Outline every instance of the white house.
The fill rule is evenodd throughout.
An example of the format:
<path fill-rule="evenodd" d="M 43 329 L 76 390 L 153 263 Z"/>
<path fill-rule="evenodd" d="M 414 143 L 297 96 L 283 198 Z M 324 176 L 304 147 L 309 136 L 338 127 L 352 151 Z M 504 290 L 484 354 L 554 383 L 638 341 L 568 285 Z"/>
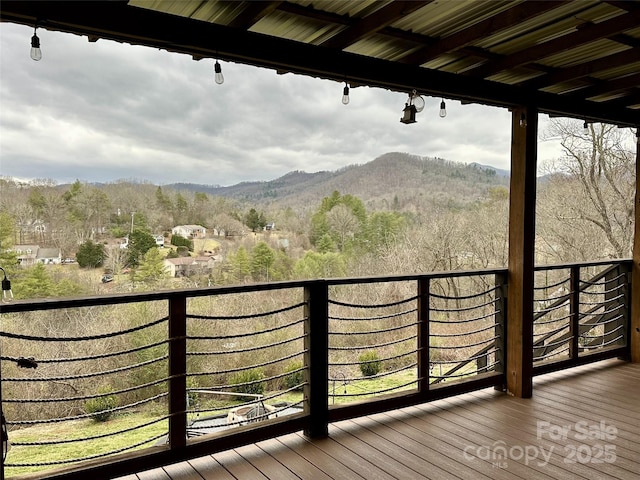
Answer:
<path fill-rule="evenodd" d="M 206 228 L 202 226 L 198 225 L 180 225 L 172 228 L 172 234 L 181 236 L 189 239 L 200 238 L 205 238 L 206 234 Z"/>

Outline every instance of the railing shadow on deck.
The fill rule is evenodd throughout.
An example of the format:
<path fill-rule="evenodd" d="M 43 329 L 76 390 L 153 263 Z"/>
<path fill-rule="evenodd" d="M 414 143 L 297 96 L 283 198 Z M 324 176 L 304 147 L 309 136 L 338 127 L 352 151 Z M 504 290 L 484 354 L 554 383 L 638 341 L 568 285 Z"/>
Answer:
<path fill-rule="evenodd" d="M 501 389 L 504 384 L 505 361 L 507 270 L 499 269 L 385 277 L 300 281 L 58 300 L 30 301 L 2 305 L 2 402 L 13 449 L 2 463 L 7 474 L 52 478 L 110 478 L 228 449 L 300 430 L 311 437 L 326 436 L 329 422 L 400 408 L 491 386 Z M 629 261 L 537 267 L 534 336 L 535 373 L 540 373 L 625 354 L 628 347 Z M 86 434 L 69 434 L 69 427 L 93 419 L 131 415 L 138 423 Z M 53 446 L 63 454 L 36 461 L 29 460 L 32 452 Z M 90 451 L 90 447 L 111 438 L 115 448 Z M 60 439 L 55 427 L 64 425 L 67 437 Z M 36 428 L 37 435 L 20 435 Z M 25 363 L 38 369 L 20 369 Z M 94 452 L 78 456 L 77 451 Z"/>

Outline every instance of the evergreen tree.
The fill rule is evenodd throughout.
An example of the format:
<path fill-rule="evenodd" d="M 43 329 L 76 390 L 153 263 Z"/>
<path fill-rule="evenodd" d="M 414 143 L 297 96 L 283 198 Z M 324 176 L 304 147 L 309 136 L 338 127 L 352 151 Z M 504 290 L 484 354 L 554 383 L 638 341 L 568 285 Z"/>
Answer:
<path fill-rule="evenodd" d="M 81 244 L 76 255 L 76 259 L 80 267 L 87 268 L 96 268 L 102 266 L 107 256 L 104 246 L 101 244 L 96 244 L 90 239 Z"/>

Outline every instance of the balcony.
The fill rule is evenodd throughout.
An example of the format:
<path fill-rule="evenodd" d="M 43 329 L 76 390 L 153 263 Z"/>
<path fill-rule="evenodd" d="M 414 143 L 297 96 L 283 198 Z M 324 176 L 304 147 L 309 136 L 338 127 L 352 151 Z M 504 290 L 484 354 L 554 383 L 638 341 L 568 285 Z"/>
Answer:
<path fill-rule="evenodd" d="M 112 478 L 151 470 L 138 478 L 187 478 L 197 470 L 206 478 L 235 471 L 240 478 L 251 478 L 256 468 L 268 478 L 282 478 L 283 467 L 305 479 L 323 471 L 329 476 L 351 478 L 350 472 L 371 472 L 379 477 L 416 478 L 430 470 L 447 475 L 509 476 L 517 471 L 529 479 L 529 468 L 556 479 L 571 475 L 563 460 L 571 441 L 553 437 L 557 426 L 614 425 L 620 433 L 608 439 L 621 460 L 613 462 L 597 437 L 576 445 L 575 458 L 586 477 L 592 468 L 602 472 L 635 472 L 638 442 L 634 440 L 633 392 L 618 394 L 619 388 L 637 389 L 637 366 L 615 359 L 629 356 L 630 260 L 535 267 L 532 336 L 521 343 L 531 345 L 536 392 L 532 401 L 503 394 L 510 368 L 507 341 L 508 275 L 505 269 L 384 277 L 317 280 L 7 304 L 2 305 L 2 400 L 12 446 L 3 464 L 6 477 L 65 478 Z M 548 471 L 514 457 L 527 445 L 537 448 L 552 447 L 556 450 Z M 496 460 L 477 458 L 495 442 L 516 448 Z M 112 419 L 89 435 L 84 427 L 100 416 Z M 602 395 L 612 399 L 611 404 L 594 411 Z M 586 453 L 604 461 L 583 465 Z M 541 439 L 536 439 L 536 428 L 548 428 Z M 114 420 L 132 418 L 125 428 Z"/>

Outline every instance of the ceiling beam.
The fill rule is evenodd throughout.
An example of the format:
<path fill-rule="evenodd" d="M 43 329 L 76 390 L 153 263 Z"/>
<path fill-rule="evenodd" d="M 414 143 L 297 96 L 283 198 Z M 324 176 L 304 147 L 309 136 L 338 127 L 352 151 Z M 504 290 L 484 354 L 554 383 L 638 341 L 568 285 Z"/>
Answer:
<path fill-rule="evenodd" d="M 497 33 L 543 13 L 561 6 L 564 2 L 555 0 L 542 2 L 525 2 L 475 24 L 461 31 L 440 39 L 432 45 L 428 45 L 404 57 L 400 62 L 417 65 L 421 65 L 441 55 L 469 45 L 483 37 Z"/>
<path fill-rule="evenodd" d="M 283 2 L 281 1 L 257 1 L 255 2 L 245 2 L 247 6 L 228 26 L 232 28 L 237 28 L 247 30 L 263 18 L 278 8 Z"/>
<path fill-rule="evenodd" d="M 596 73 L 635 63 L 640 61 L 640 48 L 632 48 L 613 55 L 608 56 L 592 61 L 555 71 L 547 75 L 543 75 L 521 83 L 521 86 L 537 89 L 540 89 L 551 85 L 592 75 Z"/>
<path fill-rule="evenodd" d="M 465 73 L 481 78 L 487 78 L 502 71 L 517 67 L 576 47 L 618 34 L 630 29 L 637 28 L 640 23 L 640 11 L 630 12 L 599 23 L 589 25 L 574 32 L 554 39 L 519 51 L 494 62 L 489 62 Z"/>
<path fill-rule="evenodd" d="M 356 83 L 406 92 L 416 89 L 424 94 L 490 105 L 509 107 L 525 104 L 535 104 L 542 112 L 629 126 L 640 124 L 640 113 L 625 108 L 613 109 L 580 98 L 550 94 L 461 75 L 392 62 L 256 33 L 150 10 L 130 6 L 122 2 L 26 2 L 5 0 L 0 3 L 0 20 L 29 25 L 38 21 L 42 28 L 92 36 L 167 50 L 205 58 L 218 58 L 278 70 L 342 81 L 346 76 Z"/>
<path fill-rule="evenodd" d="M 355 43 L 360 40 L 377 32 L 390 25 L 399 19 L 410 14 L 435 0 L 429 0 L 427 1 L 395 1 L 386 5 L 367 16 L 356 21 L 350 26 L 323 42 L 322 46 L 341 50 Z"/>
<path fill-rule="evenodd" d="M 625 90 L 635 89 L 640 83 L 640 73 L 634 73 L 615 80 L 603 81 L 600 82 L 596 85 L 573 91 L 565 96 L 585 98 L 591 98 L 604 95 L 616 93 Z"/>

